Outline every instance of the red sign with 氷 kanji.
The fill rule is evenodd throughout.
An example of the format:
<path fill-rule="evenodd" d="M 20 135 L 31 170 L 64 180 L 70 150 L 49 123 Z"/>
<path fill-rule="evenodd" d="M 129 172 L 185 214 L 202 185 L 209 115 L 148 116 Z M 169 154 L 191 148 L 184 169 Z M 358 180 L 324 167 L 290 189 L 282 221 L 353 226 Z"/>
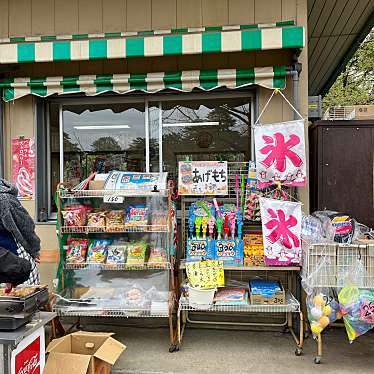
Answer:
<path fill-rule="evenodd" d="M 18 187 L 18 199 L 32 199 L 35 192 L 35 144 L 33 138 L 14 138 L 12 141 L 12 182 Z"/>

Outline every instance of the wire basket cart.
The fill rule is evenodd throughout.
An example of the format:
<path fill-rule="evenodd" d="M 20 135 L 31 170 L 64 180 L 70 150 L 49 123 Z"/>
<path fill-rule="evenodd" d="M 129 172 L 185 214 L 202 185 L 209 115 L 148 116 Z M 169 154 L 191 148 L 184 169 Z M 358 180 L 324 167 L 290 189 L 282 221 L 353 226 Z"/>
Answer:
<path fill-rule="evenodd" d="M 201 310 L 196 308 L 190 304 L 188 298 L 180 295 L 177 313 L 177 349 L 181 347 L 185 329 L 189 325 L 224 327 L 258 328 L 258 332 L 262 327 L 279 328 L 285 332 L 289 332 L 295 341 L 296 347 L 295 354 L 298 356 L 302 354 L 304 335 L 304 326 L 303 315 L 300 305 L 300 291 L 298 275 L 300 270 L 300 266 L 280 267 L 258 266 L 225 266 L 225 279 L 247 282 L 251 278 L 258 276 L 262 278 L 280 281 L 286 291 L 286 304 L 270 305 L 271 304 L 258 305 L 251 304 L 245 305 L 213 305 L 207 309 Z M 201 196 L 188 197 L 182 196 L 181 201 L 181 251 L 179 261 L 179 283 L 184 284 L 186 277 L 185 271 L 186 267 L 186 246 L 188 235 L 188 213 L 190 205 L 197 200 L 201 199 L 212 201 L 215 196 Z M 240 181 L 243 175 L 247 179 L 249 163 L 245 162 L 228 162 L 228 175 L 229 179 L 228 194 L 224 196 L 216 196 L 220 203 L 234 204 L 236 200 L 235 184 L 238 176 Z M 261 223 L 253 221 L 245 221 L 243 232 L 251 230 L 259 231 Z"/>
<path fill-rule="evenodd" d="M 374 289 L 374 244 L 316 244 L 307 246 L 304 254 L 303 277 L 305 279 L 313 275 L 313 282 L 312 287 L 321 288 L 331 288 L 338 290 L 344 286 L 344 281 L 351 271 L 353 265 L 359 260 L 364 267 L 364 271 L 359 278 L 359 288 L 364 289 Z M 322 334 L 317 334 L 316 338 L 317 348 L 317 353 L 314 359 L 315 364 L 320 364 L 323 353 Z M 335 326 L 344 326 L 340 323 L 336 323 Z M 323 266 L 320 265 L 323 260 Z"/>

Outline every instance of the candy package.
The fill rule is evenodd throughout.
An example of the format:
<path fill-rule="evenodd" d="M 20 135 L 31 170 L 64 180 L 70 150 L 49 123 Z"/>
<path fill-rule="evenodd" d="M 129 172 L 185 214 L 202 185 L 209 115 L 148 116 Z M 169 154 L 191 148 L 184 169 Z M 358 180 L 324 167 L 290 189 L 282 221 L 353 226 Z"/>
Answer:
<path fill-rule="evenodd" d="M 99 263 L 104 263 L 106 259 L 107 255 L 107 246 L 111 244 L 112 242 L 111 240 L 107 240 L 107 239 L 100 240 L 94 239 L 95 240 L 91 240 L 89 246 L 88 250 L 87 259 L 88 262 Z"/>
<path fill-rule="evenodd" d="M 88 244 L 88 240 L 86 239 L 81 239 L 71 238 L 67 240 L 67 244 L 66 263 L 75 264 L 84 263 L 87 251 Z"/>
<path fill-rule="evenodd" d="M 150 223 L 154 228 L 156 230 L 160 228 L 160 226 L 167 226 L 167 215 L 165 212 L 161 211 L 152 211 L 150 214 Z"/>
<path fill-rule="evenodd" d="M 219 288 L 215 295 L 214 300 L 215 304 L 218 305 L 247 305 L 248 303 L 248 294 L 246 288 L 232 287 L 222 287 L 224 288 Z"/>
<path fill-rule="evenodd" d="M 87 214 L 87 226 L 92 227 L 101 228 L 105 228 L 106 224 L 106 216 L 105 218 L 106 213 L 105 210 L 99 209 L 95 209 L 93 210 Z"/>
<path fill-rule="evenodd" d="M 64 225 L 67 226 L 73 227 L 78 226 L 84 226 L 86 225 L 87 217 L 87 211 L 90 209 L 86 206 L 76 204 L 78 205 L 73 205 L 65 207 L 62 211 L 62 216 L 64 220 Z"/>
<path fill-rule="evenodd" d="M 120 210 L 113 210 L 106 214 L 106 230 L 109 232 L 113 232 L 120 231 L 124 229 L 124 211 Z"/>
<path fill-rule="evenodd" d="M 162 248 L 158 247 L 152 247 L 150 250 L 150 254 L 148 262 L 148 264 L 153 265 L 151 264 L 157 265 L 161 265 L 166 264 L 167 261 L 166 250 Z"/>
<path fill-rule="evenodd" d="M 108 245 L 107 250 L 107 259 L 106 263 L 110 265 L 121 265 L 125 264 L 125 257 L 127 249 L 127 245 L 123 245 L 111 244 L 113 245 Z"/>
<path fill-rule="evenodd" d="M 128 245 L 127 256 L 126 265 L 129 266 L 144 266 L 147 244 L 143 241 L 139 241 L 141 242 L 135 242 L 131 243 Z"/>
<path fill-rule="evenodd" d="M 127 211 L 126 218 L 126 226 L 144 226 L 148 224 L 148 208 L 143 205 L 139 205 L 137 206 L 130 206 Z"/>

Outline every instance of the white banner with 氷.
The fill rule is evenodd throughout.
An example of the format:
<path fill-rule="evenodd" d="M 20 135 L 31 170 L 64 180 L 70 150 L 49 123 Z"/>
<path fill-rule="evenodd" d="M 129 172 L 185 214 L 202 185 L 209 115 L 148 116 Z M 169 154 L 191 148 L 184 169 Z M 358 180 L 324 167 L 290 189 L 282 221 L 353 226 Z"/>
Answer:
<path fill-rule="evenodd" d="M 187 161 L 185 162 L 179 162 L 179 172 L 178 189 L 179 195 L 228 195 L 228 169 L 226 161 Z"/>
<path fill-rule="evenodd" d="M 264 246 L 265 264 L 269 266 L 296 266 L 300 264 L 302 251 L 301 244 L 301 222 L 302 218 L 301 203 L 270 199 L 260 197 L 260 205 Z"/>
<path fill-rule="evenodd" d="M 305 142 L 304 120 L 296 120 L 294 121 L 285 122 L 263 125 L 256 125 L 254 130 L 255 140 L 256 166 L 257 171 L 258 187 L 262 188 L 279 182 L 285 185 L 299 187 L 306 185 L 306 165 Z"/>

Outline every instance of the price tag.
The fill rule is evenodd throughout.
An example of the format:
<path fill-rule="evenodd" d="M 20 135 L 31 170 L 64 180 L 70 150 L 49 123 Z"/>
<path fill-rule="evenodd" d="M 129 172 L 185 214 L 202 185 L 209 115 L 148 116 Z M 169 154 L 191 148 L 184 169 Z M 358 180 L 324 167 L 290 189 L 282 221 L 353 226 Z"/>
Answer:
<path fill-rule="evenodd" d="M 103 202 L 106 203 L 112 203 L 112 204 L 116 203 L 120 204 L 124 202 L 124 198 L 123 196 L 113 195 L 105 195 L 103 199 Z"/>

